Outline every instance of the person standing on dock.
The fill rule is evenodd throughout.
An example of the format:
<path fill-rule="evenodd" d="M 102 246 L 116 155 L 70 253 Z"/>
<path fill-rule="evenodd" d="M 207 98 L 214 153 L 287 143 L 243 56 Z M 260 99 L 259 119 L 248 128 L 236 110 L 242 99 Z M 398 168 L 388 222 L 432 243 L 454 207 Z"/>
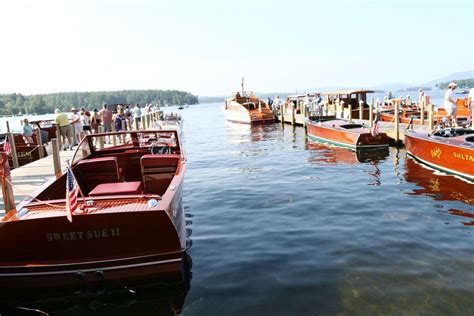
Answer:
<path fill-rule="evenodd" d="M 69 118 L 70 119 L 70 123 L 73 129 L 73 135 L 74 145 L 75 145 L 79 144 L 80 140 L 80 134 L 82 130 L 82 125 L 80 121 L 80 116 L 78 113 L 77 109 L 73 107 L 71 110 L 71 114 Z"/>
<path fill-rule="evenodd" d="M 108 133 L 112 131 L 112 112 L 107 108 L 107 104 L 104 104 L 102 109 L 101 109 L 99 113 L 100 115 L 100 119 L 101 119 L 105 134 L 106 133 Z"/>
<path fill-rule="evenodd" d="M 267 102 L 267 103 L 270 109 L 273 110 L 272 104 L 273 106 L 273 101 L 269 96 Z"/>
<path fill-rule="evenodd" d="M 307 93 L 303 100 L 303 102 L 304 112 L 302 110 L 302 114 L 303 113 L 308 113 L 310 108 L 311 100 L 308 93 Z"/>
<path fill-rule="evenodd" d="M 313 111 L 314 111 L 316 115 L 321 115 L 321 105 L 322 99 L 320 95 L 320 93 L 316 93 L 315 97 L 313 98 L 312 105 Z"/>
<path fill-rule="evenodd" d="M 457 107 L 456 102 L 454 99 L 454 91 L 457 86 L 455 83 L 450 83 L 446 92 L 445 91 L 444 100 L 444 107 L 451 125 L 452 126 L 457 127 L 457 122 L 456 117 Z"/>
<path fill-rule="evenodd" d="M 280 97 L 277 95 L 274 100 L 273 102 L 273 106 L 275 110 L 279 110 L 280 108 Z"/>
<path fill-rule="evenodd" d="M 419 90 L 418 99 L 418 106 L 420 107 L 421 102 L 422 104 L 423 98 L 425 95 L 425 94 L 424 90 L 420 88 Z"/>
<path fill-rule="evenodd" d="M 55 109 L 55 115 L 56 113 L 55 122 L 56 124 L 59 128 L 59 132 L 63 146 L 64 150 L 67 150 L 66 143 L 66 139 L 68 140 L 69 144 L 69 149 L 73 150 L 72 149 L 73 144 L 72 137 L 72 127 L 66 114 L 62 113 L 59 109 Z"/>
<path fill-rule="evenodd" d="M 82 127 L 83 130 L 86 134 L 91 133 L 91 116 L 90 112 L 85 109 L 86 108 L 81 108 L 80 115 L 80 120 Z"/>
<path fill-rule="evenodd" d="M 138 122 L 142 121 L 141 120 L 141 116 L 142 112 L 139 104 L 137 103 L 133 109 L 132 112 L 133 116 L 133 120 L 138 119 Z"/>

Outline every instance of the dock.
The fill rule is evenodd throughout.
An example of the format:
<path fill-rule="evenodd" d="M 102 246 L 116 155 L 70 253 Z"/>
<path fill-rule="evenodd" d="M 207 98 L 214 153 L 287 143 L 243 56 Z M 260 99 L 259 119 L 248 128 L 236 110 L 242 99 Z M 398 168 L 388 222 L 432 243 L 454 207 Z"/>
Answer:
<path fill-rule="evenodd" d="M 309 115 L 303 106 L 298 109 L 292 104 L 291 108 L 286 108 L 282 106 L 280 111 L 274 111 L 276 121 L 281 123 L 282 125 L 289 124 L 293 126 L 299 126 L 306 127 L 305 118 Z M 407 129 L 408 124 L 391 122 L 379 121 L 380 131 L 387 134 L 394 144 L 399 145 L 404 145 L 405 135 L 404 131 Z M 335 117 L 343 117 L 350 121 L 370 127 L 372 126 L 375 114 L 371 115 L 369 119 L 351 119 L 352 107 L 344 108 L 338 104 L 333 104 L 331 108 L 327 108 L 325 115 L 332 115 Z M 415 124 L 411 128 L 418 131 L 428 131 L 432 129 L 433 124 L 432 120 L 427 119 L 424 125 Z M 375 103 L 373 99 L 369 104 L 369 108 L 364 110 L 369 110 L 370 114 L 378 103 Z M 432 117 L 432 110 L 433 106 L 431 104 L 424 107 L 429 109 L 429 117 Z M 359 117 L 363 117 L 363 112 L 359 110 Z M 396 113 L 398 113 L 398 109 L 397 107 Z"/>

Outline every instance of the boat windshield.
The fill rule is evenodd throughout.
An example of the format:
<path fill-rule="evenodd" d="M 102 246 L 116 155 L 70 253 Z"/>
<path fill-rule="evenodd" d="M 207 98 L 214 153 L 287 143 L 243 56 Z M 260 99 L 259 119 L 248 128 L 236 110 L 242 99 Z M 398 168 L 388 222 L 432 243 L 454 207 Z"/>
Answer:
<path fill-rule="evenodd" d="M 97 134 L 91 134 L 84 137 L 77 148 L 72 160 L 72 165 L 83 159 L 95 154 L 106 153 L 126 152 L 126 151 L 146 148 L 155 153 L 180 152 L 180 146 L 176 130 L 150 130 L 146 131 L 133 131 Z"/>

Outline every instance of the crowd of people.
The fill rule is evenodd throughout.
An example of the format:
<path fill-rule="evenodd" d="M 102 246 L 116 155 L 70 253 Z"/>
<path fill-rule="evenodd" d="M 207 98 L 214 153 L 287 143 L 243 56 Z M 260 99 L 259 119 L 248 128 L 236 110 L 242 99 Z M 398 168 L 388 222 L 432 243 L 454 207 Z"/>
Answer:
<path fill-rule="evenodd" d="M 79 111 L 73 107 L 68 115 L 59 109 L 55 109 L 55 123 L 57 126 L 64 146 L 64 150 L 71 149 L 80 142 L 80 135 L 82 131 L 87 134 L 92 133 L 98 133 L 100 125 L 103 129 L 103 132 L 121 131 L 130 129 L 135 118 L 141 121 L 141 117 L 146 114 L 159 110 L 158 106 L 148 102 L 143 108 L 138 103 L 132 108 L 128 105 L 117 105 L 112 108 L 105 103 L 100 110 L 96 108 L 90 111 L 83 107 Z"/>

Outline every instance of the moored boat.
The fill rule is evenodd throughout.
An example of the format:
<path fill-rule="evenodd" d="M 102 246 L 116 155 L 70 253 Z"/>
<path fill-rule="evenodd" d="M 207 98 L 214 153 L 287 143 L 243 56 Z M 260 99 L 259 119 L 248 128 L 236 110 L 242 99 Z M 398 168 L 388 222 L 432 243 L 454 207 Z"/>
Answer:
<path fill-rule="evenodd" d="M 35 133 L 32 135 L 33 143 L 29 145 L 25 143 L 22 134 L 14 134 L 13 138 L 14 138 L 15 145 L 18 161 L 18 165 L 22 166 L 34 161 L 40 159 L 40 147 Z M 43 142 L 43 156 L 46 157 L 47 155 L 46 146 Z M 6 139 L 5 137 L 4 142 L 0 143 L 0 151 L 4 151 L 4 147 Z M 10 166 L 13 166 L 13 163 L 11 155 L 8 157 Z"/>
<path fill-rule="evenodd" d="M 405 146 L 408 154 L 414 158 L 433 168 L 474 181 L 474 130 L 464 128 L 456 129 L 452 129 L 448 128 L 437 131 L 431 134 L 427 132 L 423 132 L 407 130 L 405 133 Z"/>
<path fill-rule="evenodd" d="M 315 141 L 326 143 L 355 150 L 386 148 L 389 146 L 390 141 L 385 133 L 377 133 L 373 136 L 370 129 L 361 124 L 351 123 L 344 120 L 312 121 L 308 119 L 306 122 L 307 130 L 309 139 Z"/>
<path fill-rule="evenodd" d="M 182 203 L 183 180 L 186 167 L 184 154 L 181 147 L 177 131 L 148 130 L 86 135 L 80 144 L 72 160 L 71 169 L 81 193 L 77 200 L 78 207 L 69 221 L 66 216 L 66 204 L 71 200 L 66 198 L 66 183 L 70 184 L 67 172 L 49 181 L 30 197 L 19 204 L 16 209 L 11 210 L 0 220 L 0 290 L 39 287 L 81 287 L 92 284 L 106 284 L 131 280 L 143 280 L 153 277 L 172 277 L 181 275 L 186 247 L 186 231 Z M 121 144 L 101 150 L 93 144 L 100 143 L 96 138 L 114 134 L 125 141 Z"/>
<path fill-rule="evenodd" d="M 226 99 L 224 102 L 224 110 L 226 119 L 231 122 L 255 125 L 260 124 L 270 124 L 275 122 L 274 114 L 266 102 L 258 98 L 251 93 L 242 91 L 242 95 L 240 92 L 234 93 L 232 98 Z"/>

